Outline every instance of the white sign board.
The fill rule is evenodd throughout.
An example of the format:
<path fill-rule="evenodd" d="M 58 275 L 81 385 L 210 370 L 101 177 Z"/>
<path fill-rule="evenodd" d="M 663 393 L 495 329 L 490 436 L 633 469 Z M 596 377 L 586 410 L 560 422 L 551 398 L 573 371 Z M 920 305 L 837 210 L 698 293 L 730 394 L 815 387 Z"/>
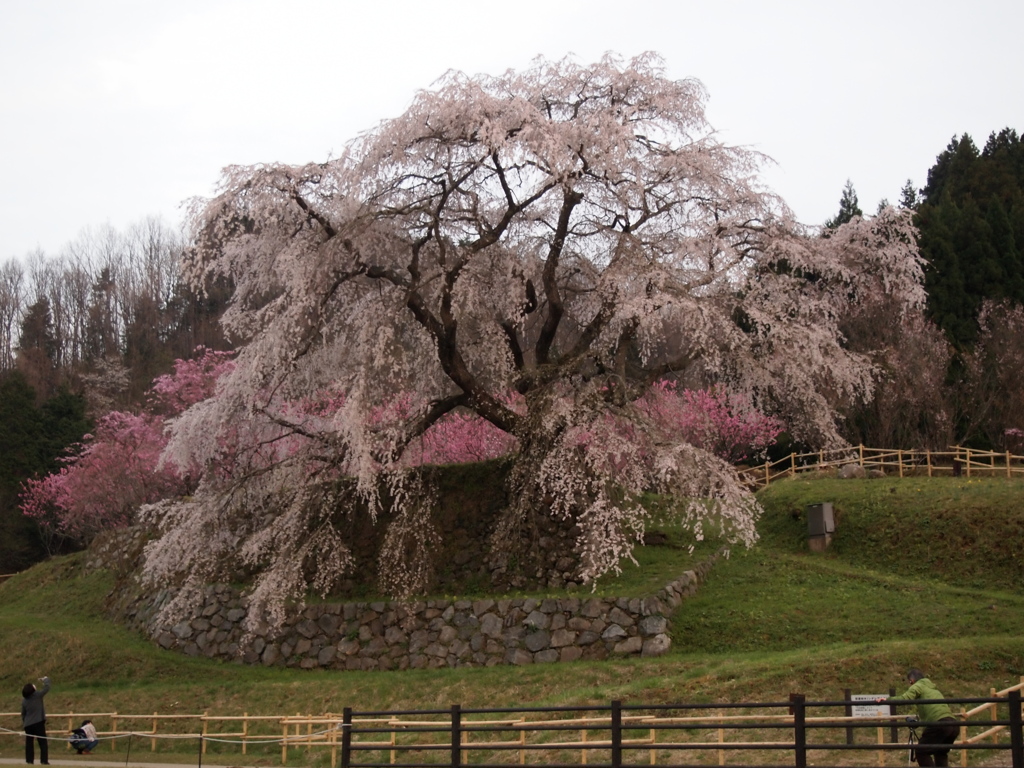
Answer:
<path fill-rule="evenodd" d="M 852 694 L 850 698 L 854 703 L 851 708 L 851 713 L 853 717 L 871 718 L 872 717 L 888 717 L 890 714 L 890 705 L 876 702 L 878 698 L 887 698 L 887 694 Z"/>

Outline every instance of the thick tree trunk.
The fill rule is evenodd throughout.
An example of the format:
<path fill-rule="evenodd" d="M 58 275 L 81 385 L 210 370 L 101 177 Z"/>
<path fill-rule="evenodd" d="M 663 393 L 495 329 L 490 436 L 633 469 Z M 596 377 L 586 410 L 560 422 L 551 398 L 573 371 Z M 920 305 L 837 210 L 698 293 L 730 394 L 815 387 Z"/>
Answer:
<path fill-rule="evenodd" d="M 509 503 L 498 519 L 490 541 L 488 563 L 493 585 L 503 589 L 514 589 L 543 587 L 560 588 L 579 583 L 579 559 L 575 549 L 578 529 L 574 515 L 558 515 L 552 509 L 552 500 L 543 485 L 544 461 L 549 455 L 558 436 L 555 430 L 538 429 L 530 434 L 520 436 L 520 453 L 506 481 Z"/>

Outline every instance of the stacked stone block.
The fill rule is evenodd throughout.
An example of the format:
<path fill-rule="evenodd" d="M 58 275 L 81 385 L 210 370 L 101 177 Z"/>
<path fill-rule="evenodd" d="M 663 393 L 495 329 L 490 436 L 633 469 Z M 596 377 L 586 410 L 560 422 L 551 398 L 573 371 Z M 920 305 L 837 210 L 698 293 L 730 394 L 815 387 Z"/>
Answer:
<path fill-rule="evenodd" d="M 667 619 L 687 596 L 694 594 L 714 563 L 714 557 L 647 598 L 574 597 L 356 602 L 311 605 L 291 614 L 281 626 L 244 629 L 247 600 L 237 589 L 222 584 L 207 587 L 204 606 L 193 619 L 169 627 L 156 624 L 157 607 L 171 596 L 166 592 L 133 601 L 119 610 L 121 620 L 150 634 L 163 648 L 180 650 L 187 654 L 271 666 L 356 670 L 378 670 L 566 662 L 635 656 L 650 657 L 664 654 L 671 646 Z"/>

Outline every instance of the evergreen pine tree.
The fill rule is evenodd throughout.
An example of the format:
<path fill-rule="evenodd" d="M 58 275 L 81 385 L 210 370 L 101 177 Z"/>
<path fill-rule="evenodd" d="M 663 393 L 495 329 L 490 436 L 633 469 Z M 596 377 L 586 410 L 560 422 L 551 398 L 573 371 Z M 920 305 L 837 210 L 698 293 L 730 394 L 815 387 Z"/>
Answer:
<path fill-rule="evenodd" d="M 21 371 L 11 371 L 0 382 L 0 572 L 8 573 L 20 570 L 60 550 L 61 542 L 45 540 L 36 521 L 25 516 L 20 509 L 20 495 L 24 481 L 31 477 L 58 471 L 60 467 L 58 459 L 70 445 L 80 442 L 90 426 L 85 414 L 85 399 L 62 387 L 56 395 L 37 407 L 35 403 L 37 395 Z"/>
<path fill-rule="evenodd" d="M 1024 302 L 1024 256 L 1021 252 L 1024 234 L 1024 147 L 1015 130 L 1008 128 L 991 135 L 980 153 L 969 135 L 954 137 L 928 173 L 928 180 L 918 201 L 916 223 L 919 230 L 922 254 L 928 262 L 926 277 L 929 316 L 944 329 L 952 342 L 961 349 L 970 348 L 977 336 L 977 312 L 986 299 Z M 908 183 L 904 193 L 908 202 L 912 199 Z"/>
<path fill-rule="evenodd" d="M 911 210 L 916 210 L 920 202 L 917 190 L 913 184 L 911 179 L 908 179 L 901 191 L 900 203 L 900 207 Z"/>
<path fill-rule="evenodd" d="M 840 226 L 849 222 L 855 217 L 859 217 L 863 216 L 863 212 L 859 206 L 857 195 L 851 180 L 848 179 L 843 189 L 840 201 L 840 206 L 838 214 L 833 218 L 826 221 L 825 228 L 830 231 L 834 231 Z"/>
<path fill-rule="evenodd" d="M 1021 257 L 1009 217 L 999 196 L 993 195 L 988 204 L 985 219 L 992 247 L 998 259 L 1003 278 L 1002 295 L 1014 302 L 1020 303 L 1024 302 L 1024 272 L 1022 268 Z"/>
<path fill-rule="evenodd" d="M 36 394 L 23 375 L 16 370 L 5 375 L 0 385 L 0 564 L 0 572 L 9 573 L 19 571 L 46 556 L 36 523 L 22 515 L 19 506 L 19 494 L 22 482 L 33 474 L 41 463 L 40 438 L 42 434 L 42 424 L 35 403 Z"/>

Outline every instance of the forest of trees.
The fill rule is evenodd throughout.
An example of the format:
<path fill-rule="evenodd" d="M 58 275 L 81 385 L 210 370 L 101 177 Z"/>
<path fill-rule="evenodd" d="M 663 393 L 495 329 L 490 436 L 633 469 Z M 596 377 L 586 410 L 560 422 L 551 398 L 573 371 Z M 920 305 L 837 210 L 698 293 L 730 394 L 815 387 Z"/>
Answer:
<path fill-rule="evenodd" d="M 1015 130 L 1007 128 L 990 136 L 981 153 L 969 135 L 953 139 L 930 170 L 916 206 L 921 251 L 926 260 L 926 283 L 929 317 L 943 329 L 952 343 L 961 352 L 968 352 L 979 338 L 979 318 L 983 303 L 1004 301 L 1018 305 L 1024 302 L 1024 146 Z"/>
<path fill-rule="evenodd" d="M 183 242 L 179 233 L 156 219 L 147 219 L 120 232 L 108 227 L 83 234 L 56 254 L 31 253 L 22 259 L 8 259 L 0 268 L 0 408 L 4 411 L 0 424 L 0 572 L 13 572 L 77 542 L 57 536 L 21 513 L 19 496 L 27 479 L 59 470 L 61 457 L 90 431 L 95 421 L 111 410 L 137 408 L 156 376 L 169 371 L 175 359 L 191 357 L 195 347 L 227 348 L 218 323 L 228 291 L 200 295 L 188 288 L 179 271 Z"/>
<path fill-rule="evenodd" d="M 923 257 L 927 301 L 924 316 L 895 324 L 885 313 L 850 323 L 846 328 L 852 346 L 880 334 L 887 336 L 874 400 L 848 414 L 845 435 L 851 442 L 894 447 L 940 447 L 957 444 L 983 449 L 1018 450 L 1024 415 L 1024 392 L 1018 383 L 1024 367 L 1024 339 L 1020 314 L 1024 299 L 1024 143 L 1014 128 L 992 132 L 981 152 L 968 134 L 953 138 L 928 172 L 925 187 L 918 189 L 908 180 L 902 191 L 900 206 L 913 211 L 920 252 Z M 859 211 L 856 192 L 849 181 L 841 197 L 836 223 Z"/>
<path fill-rule="evenodd" d="M 264 439 L 277 440 L 310 441 L 302 472 L 321 460 L 324 445 L 343 445 L 336 433 L 313 434 L 326 418 L 323 403 L 275 408 L 260 399 L 269 387 L 286 393 L 293 370 L 307 382 L 333 364 L 348 392 L 329 392 L 339 413 L 357 408 L 354 392 L 366 398 L 367 420 L 345 426 L 346 451 L 354 451 L 358 430 L 364 440 L 386 433 L 388 445 L 374 449 L 373 462 L 386 467 L 411 445 L 442 460 L 458 460 L 436 436 L 474 414 L 549 460 L 557 439 L 541 430 L 531 432 L 517 399 L 544 404 L 563 419 L 583 418 L 579 428 L 597 435 L 607 419 L 626 420 L 624 402 L 644 403 L 625 432 L 617 426 L 599 439 L 606 442 L 653 428 L 655 402 L 644 389 L 667 364 L 671 345 L 665 342 L 648 366 L 641 354 L 650 305 L 667 306 L 683 295 L 674 275 L 646 273 L 646 290 L 613 311 L 631 313 L 628 320 L 612 322 L 613 302 L 622 302 L 621 289 L 579 260 L 563 286 L 555 284 L 560 252 L 575 237 L 575 258 L 599 244 L 631 258 L 651 245 L 641 232 L 665 212 L 650 203 L 676 194 L 669 152 L 641 143 L 639 152 L 658 157 L 659 173 L 648 181 L 643 163 L 628 155 L 610 161 L 611 147 L 582 147 L 569 158 L 543 161 L 578 166 L 571 187 L 537 161 L 507 166 L 539 150 L 516 132 L 463 166 L 429 171 L 458 181 L 409 195 L 409 185 L 435 158 L 423 156 L 388 179 L 369 137 L 361 147 L 367 166 L 343 169 L 361 184 L 377 184 L 381 205 L 371 225 L 350 210 L 331 210 L 316 190 L 328 166 L 265 169 L 252 177 L 228 180 L 246 190 L 244 198 L 215 200 L 191 243 L 157 220 L 146 220 L 121 233 L 109 228 L 84 234 L 55 254 L 35 253 L 0 265 L 0 529 L 0 572 L 16 571 L 50 554 L 80 545 L 86 537 L 22 514 L 24 484 L 59 471 L 66 454 L 79 455 L 94 429 L 101 437 L 125 422 L 104 418 L 111 414 L 138 414 L 153 435 L 161 434 L 163 417 L 178 414 L 197 397 L 178 407 L 154 409 L 154 379 L 170 373 L 179 360 L 178 386 L 187 386 L 181 365 L 198 350 L 242 350 L 239 371 L 218 367 L 236 382 L 231 406 L 261 418 Z M 992 133 L 981 152 L 966 133 L 939 154 L 921 190 L 908 181 L 898 205 L 865 217 L 851 181 L 843 188 L 837 215 L 806 235 L 780 226 L 774 243 L 759 240 L 764 233 L 740 223 L 754 211 L 759 219 L 770 220 L 776 202 L 735 185 L 700 192 L 716 199 L 715 227 L 705 230 L 692 211 L 657 225 L 657 249 L 688 248 L 710 238 L 754 277 L 742 297 L 727 298 L 736 285 L 707 276 L 684 303 L 711 317 L 704 301 L 714 289 L 727 312 L 717 316 L 723 327 L 706 329 L 707 340 L 680 350 L 691 368 L 674 380 L 685 386 L 719 386 L 699 402 L 719 408 L 731 383 L 754 396 L 771 424 L 790 427 L 779 442 L 840 439 L 879 446 L 939 448 L 954 443 L 1016 451 L 1024 435 L 1024 396 L 1017 385 L 1024 362 L 1024 151 L 1015 129 Z M 822 310 L 815 318 L 808 312 L 806 338 L 824 346 L 826 336 L 815 337 L 813 323 L 834 319 L 839 347 L 829 355 L 869 361 L 870 367 L 834 371 L 849 378 L 822 387 L 822 399 L 791 403 L 781 386 L 794 372 L 779 370 L 777 381 L 720 360 L 715 333 L 731 334 L 731 344 L 764 332 L 763 343 L 782 348 L 792 340 L 765 331 L 771 322 L 767 303 L 755 304 L 759 292 L 777 297 L 785 286 L 806 298 L 817 290 Z M 912 270 L 902 277 L 879 275 L 877 285 L 846 283 L 844 301 L 834 304 L 830 287 L 849 266 L 838 266 L 873 236 L 877 254 L 904 247 L 911 215 L 923 263 L 924 303 L 907 293 L 876 289 L 888 280 L 913 282 Z M 378 355 L 370 330 L 400 358 L 400 383 L 412 399 L 417 379 L 459 384 L 422 395 L 432 405 L 422 414 L 383 429 L 381 413 L 396 406 L 362 392 L 368 382 L 343 366 L 365 354 L 365 375 L 383 363 L 358 350 L 361 343 Z M 660 114 L 685 114 L 700 97 L 686 89 L 675 91 L 641 66 L 636 72 L 594 71 L 624 91 L 617 109 L 636 108 L 638 120 L 661 120 Z M 451 287 L 459 280 L 479 280 L 486 300 L 480 315 L 466 314 L 458 342 L 451 316 L 453 301 L 465 314 L 471 297 L 423 293 L 387 263 L 391 250 L 405 247 L 414 254 L 410 275 L 429 268 L 421 257 L 437 247 L 438 285 Z M 303 283 L 277 285 L 259 274 L 261 258 L 280 259 L 283 240 L 270 241 L 273 222 L 302 235 L 302 247 L 338 259 L 335 274 L 302 274 Z M 555 236 L 533 266 L 511 262 L 492 275 L 470 268 L 478 251 L 502 256 L 554 232 Z M 379 282 L 373 329 L 358 329 L 342 308 L 327 309 L 358 278 L 346 301 L 359 304 L 371 280 Z M 487 118 L 490 131 L 501 121 L 538 120 L 538 130 L 574 130 L 577 118 L 543 119 L 494 104 Z M 622 202 L 620 188 L 594 174 L 595 162 L 621 163 L 614 169 L 643 200 Z M 381 137 L 382 146 L 403 140 L 423 151 L 425 138 L 413 136 L 414 114 L 407 125 L 395 120 Z M 473 370 L 473 358 L 494 364 L 492 346 L 508 344 L 506 379 Z M 571 418 L 551 398 L 571 381 L 594 390 L 573 405 Z M 574 296 L 604 295 L 590 313 L 558 326 Z M 523 294 L 507 319 L 489 329 L 496 296 L 514 296 Z M 270 201 L 293 195 L 294 208 L 264 212 L 252 207 L 264 184 Z M 687 174 L 708 158 L 709 144 L 691 155 L 685 142 L 677 151 Z M 566 489 L 570 497 L 595 493 L 594 510 L 613 504 L 598 484 Z M 412 352 L 422 345 L 440 350 L 436 370 L 411 361 Z M 734 148 L 710 147 L 722 167 L 745 162 Z M 564 225 L 579 210 L 594 228 L 585 235 Z M 334 333 L 351 359 L 343 364 L 324 340 Z M 396 317 L 409 310 L 423 328 L 403 331 Z M 813 413 L 815 403 L 835 414 L 835 431 Z M 458 121 L 474 119 L 455 109 L 445 130 L 468 130 Z M 587 439 L 577 437 L 564 461 L 590 448 Z M 559 489 L 524 486 L 526 495 L 558 496 Z M 495 436 L 480 432 L 480 455 L 489 455 Z M 355 474 L 369 460 L 354 453 L 345 460 Z M 327 251 L 341 239 L 339 221 L 348 221 L 342 252 Z M 422 238 L 405 242 L 401 233 L 422 227 Z M 614 344 L 603 350 L 606 337 L 605 321 L 615 332 Z M 310 303 L 297 302 L 292 291 L 309 291 Z M 502 386 L 520 394 L 504 399 L 494 395 Z M 821 377 L 808 359 L 807 381 Z M 383 306 L 392 294 L 397 301 L 393 315 Z M 594 113 L 607 108 L 595 90 Z M 855 395 L 865 385 L 873 394 L 865 401 Z M 607 196 L 589 212 L 584 206 L 602 194 Z M 664 108 L 650 94 L 678 102 Z M 692 323 L 681 315 L 678 324 L 695 334 Z M 246 357 L 244 351 L 259 347 L 262 358 Z M 400 483 L 391 489 L 398 495 L 412 491 Z M 436 127 L 430 141 L 441 142 L 443 130 Z M 198 490 L 193 477 L 184 479 L 190 492 Z M 655 476 L 635 476 L 638 488 Z M 357 260 L 346 262 L 352 248 L 360 250 Z M 678 423 L 694 424 L 692 410 Z M 692 426 L 683 441 L 697 442 Z M 245 381 L 258 383 L 252 392 L 241 387 Z M 536 466 L 521 482 L 537 479 Z M 681 174 L 679 184 L 692 184 L 691 178 Z M 450 109 L 442 99 L 432 109 Z M 599 459 L 584 459 L 592 471 Z M 369 261 L 379 249 L 379 264 Z"/>

